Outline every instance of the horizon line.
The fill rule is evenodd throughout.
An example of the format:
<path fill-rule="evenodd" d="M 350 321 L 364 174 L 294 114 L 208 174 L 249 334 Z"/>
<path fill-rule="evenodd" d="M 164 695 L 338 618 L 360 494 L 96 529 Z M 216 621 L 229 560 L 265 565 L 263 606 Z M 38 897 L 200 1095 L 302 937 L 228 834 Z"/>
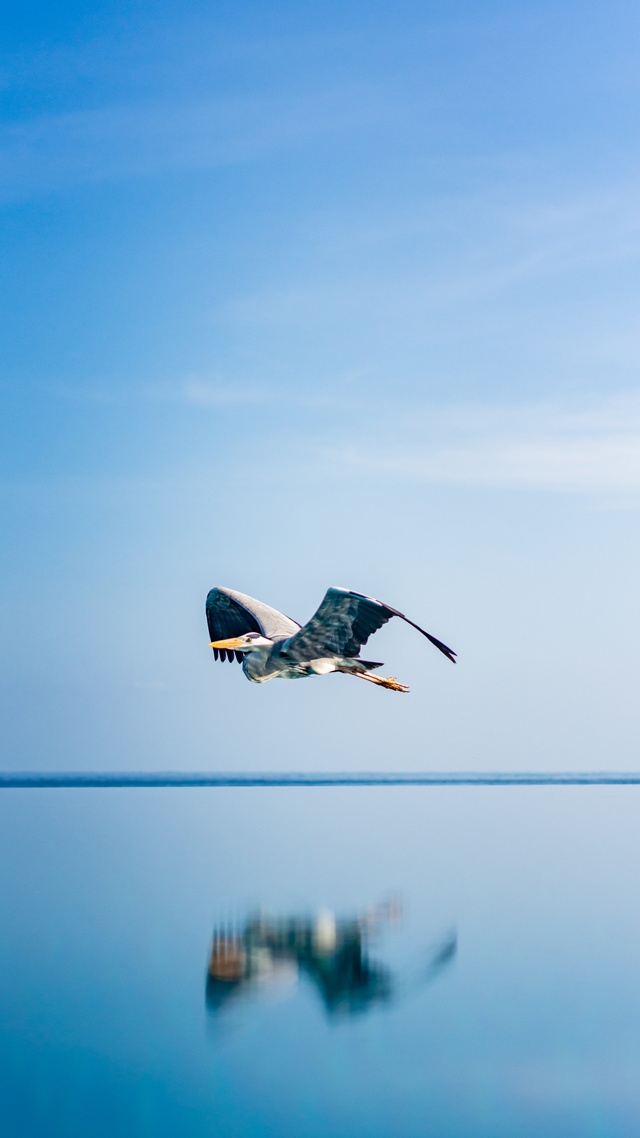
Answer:
<path fill-rule="evenodd" d="M 640 771 L 616 772 L 579 771 L 575 772 L 351 772 L 195 772 L 189 773 L 169 772 L 122 772 L 0 772 L 0 789 L 57 789 L 195 787 L 206 788 L 360 786 L 479 786 L 624 785 L 640 785 Z"/>

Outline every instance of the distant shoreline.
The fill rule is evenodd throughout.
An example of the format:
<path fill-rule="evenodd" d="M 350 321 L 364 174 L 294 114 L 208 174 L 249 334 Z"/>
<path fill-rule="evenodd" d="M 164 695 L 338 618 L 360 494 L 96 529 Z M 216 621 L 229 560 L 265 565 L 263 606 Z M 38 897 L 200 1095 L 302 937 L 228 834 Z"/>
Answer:
<path fill-rule="evenodd" d="M 357 786 L 364 787 L 419 786 L 589 786 L 640 785 L 640 772 L 416 772 L 394 773 L 387 772 L 267 773 L 237 773 L 115 772 L 13 772 L 0 774 L 0 789 L 178 788 L 183 787 L 216 788 L 275 787 L 332 787 Z"/>

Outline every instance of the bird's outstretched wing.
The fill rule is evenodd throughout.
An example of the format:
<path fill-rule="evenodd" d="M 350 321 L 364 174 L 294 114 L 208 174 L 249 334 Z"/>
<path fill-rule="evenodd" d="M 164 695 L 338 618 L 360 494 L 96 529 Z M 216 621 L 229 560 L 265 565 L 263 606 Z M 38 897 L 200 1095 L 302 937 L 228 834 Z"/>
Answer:
<path fill-rule="evenodd" d="M 332 587 L 327 592 L 319 608 L 312 618 L 292 637 L 287 646 L 287 656 L 299 662 L 335 655 L 355 657 L 371 635 L 395 616 L 400 617 L 419 631 L 454 663 L 456 654 L 448 647 L 398 611 L 373 598 L 340 588 Z"/>
<path fill-rule="evenodd" d="M 210 640 L 214 641 L 234 638 L 250 632 L 258 632 L 272 640 L 282 639 L 293 635 L 299 630 L 300 625 L 276 610 L 255 599 L 236 591 L 222 587 L 215 587 L 209 593 L 206 600 L 206 611 Z M 242 662 L 242 653 L 227 649 L 219 649 L 213 648 L 214 656 L 217 659 Z"/>

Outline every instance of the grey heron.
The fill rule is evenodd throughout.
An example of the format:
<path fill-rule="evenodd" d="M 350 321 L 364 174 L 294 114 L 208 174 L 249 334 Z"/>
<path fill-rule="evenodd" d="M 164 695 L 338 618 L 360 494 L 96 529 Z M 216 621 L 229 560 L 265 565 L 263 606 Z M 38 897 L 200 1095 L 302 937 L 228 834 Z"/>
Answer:
<path fill-rule="evenodd" d="M 211 647 L 216 659 L 242 662 L 244 674 L 252 682 L 261 683 L 274 678 L 295 678 L 339 672 L 355 676 L 394 691 L 408 692 L 409 688 L 392 677 L 375 676 L 372 671 L 383 665 L 379 662 L 360 659 L 359 652 L 370 636 L 393 617 L 398 617 L 417 629 L 454 664 L 456 653 L 397 610 L 373 598 L 342 588 L 332 587 L 328 589 L 317 611 L 304 626 L 252 597 L 226 587 L 214 587 L 207 596 L 206 611 Z"/>

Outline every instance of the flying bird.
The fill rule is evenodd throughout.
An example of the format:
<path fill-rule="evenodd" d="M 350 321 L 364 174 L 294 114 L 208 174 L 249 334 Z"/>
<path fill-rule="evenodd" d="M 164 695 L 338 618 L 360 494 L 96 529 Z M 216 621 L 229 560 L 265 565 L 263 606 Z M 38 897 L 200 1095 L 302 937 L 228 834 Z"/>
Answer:
<path fill-rule="evenodd" d="M 261 683 L 274 678 L 295 678 L 339 672 L 355 676 L 394 691 L 408 692 L 409 688 L 392 677 L 375 676 L 371 670 L 381 667 L 382 663 L 359 658 L 360 650 L 372 634 L 394 617 L 399 617 L 420 632 L 454 664 L 456 653 L 397 610 L 373 598 L 343 588 L 329 587 L 317 611 L 304 626 L 254 598 L 229 588 L 214 587 L 207 596 L 206 611 L 211 647 L 216 659 L 242 662 L 244 674 L 252 682 Z"/>

